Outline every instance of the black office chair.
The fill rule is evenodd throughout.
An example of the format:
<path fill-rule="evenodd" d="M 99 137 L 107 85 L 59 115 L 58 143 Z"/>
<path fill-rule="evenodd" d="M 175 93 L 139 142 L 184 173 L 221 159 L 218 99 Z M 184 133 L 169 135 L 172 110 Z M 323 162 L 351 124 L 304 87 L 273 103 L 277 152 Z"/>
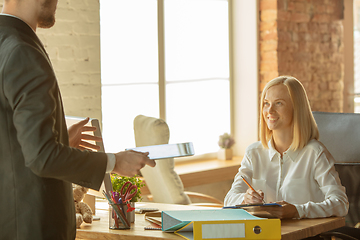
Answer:
<path fill-rule="evenodd" d="M 335 230 L 320 234 L 323 239 L 331 239 L 332 236 L 341 239 L 348 240 L 360 239 L 360 228 L 354 228 L 355 225 L 360 222 L 360 114 L 350 113 L 313 112 L 314 117 L 319 129 L 320 137 L 320 142 L 322 142 L 333 156 L 336 162 L 335 167 L 339 175 L 342 185 L 345 186 L 349 202 L 349 211 L 345 218 L 346 226 Z"/>

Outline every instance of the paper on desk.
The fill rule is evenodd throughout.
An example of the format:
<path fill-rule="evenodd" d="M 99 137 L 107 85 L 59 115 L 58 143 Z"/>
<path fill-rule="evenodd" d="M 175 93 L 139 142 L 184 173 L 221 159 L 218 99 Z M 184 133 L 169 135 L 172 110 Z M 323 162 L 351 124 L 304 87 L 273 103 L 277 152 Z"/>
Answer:
<path fill-rule="evenodd" d="M 161 212 L 159 211 L 155 212 L 149 212 L 145 213 L 145 220 L 150 221 L 148 222 L 154 223 L 161 226 Z"/>

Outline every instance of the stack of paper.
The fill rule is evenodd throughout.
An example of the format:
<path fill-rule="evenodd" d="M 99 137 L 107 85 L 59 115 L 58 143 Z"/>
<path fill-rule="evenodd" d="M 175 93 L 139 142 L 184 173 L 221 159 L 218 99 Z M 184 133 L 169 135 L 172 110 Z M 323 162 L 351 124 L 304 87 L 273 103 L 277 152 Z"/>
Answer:
<path fill-rule="evenodd" d="M 145 227 L 145 230 L 161 230 L 161 212 L 157 211 L 155 212 L 149 212 L 145 213 L 145 220 L 147 220 L 151 225 Z"/>

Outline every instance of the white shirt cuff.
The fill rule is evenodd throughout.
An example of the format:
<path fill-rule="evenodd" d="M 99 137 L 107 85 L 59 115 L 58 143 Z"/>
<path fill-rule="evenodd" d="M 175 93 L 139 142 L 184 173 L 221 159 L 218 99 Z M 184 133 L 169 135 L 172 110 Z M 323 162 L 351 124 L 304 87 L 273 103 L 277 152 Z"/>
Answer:
<path fill-rule="evenodd" d="M 106 153 L 107 155 L 107 160 L 108 160 L 107 162 L 106 173 L 108 173 L 112 172 L 115 166 L 116 160 L 115 155 L 111 153 Z"/>
<path fill-rule="evenodd" d="M 304 218 L 305 214 L 305 212 L 303 208 L 303 205 L 297 204 L 293 204 L 296 208 L 298 212 L 299 217 L 296 219 L 299 219 Z"/>

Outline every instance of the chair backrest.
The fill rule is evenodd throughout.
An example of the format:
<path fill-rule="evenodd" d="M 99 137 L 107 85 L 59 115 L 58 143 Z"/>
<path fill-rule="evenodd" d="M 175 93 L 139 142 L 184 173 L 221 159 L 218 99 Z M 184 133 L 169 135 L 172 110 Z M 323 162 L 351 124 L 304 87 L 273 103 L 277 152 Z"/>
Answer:
<path fill-rule="evenodd" d="M 184 192 L 183 184 L 179 176 L 174 170 L 174 158 L 156 160 L 156 167 L 152 168 L 147 166 L 141 169 L 141 173 L 145 180 L 146 185 L 153 196 L 154 202 L 162 203 L 181 204 L 190 204 L 191 202 L 188 196 Z M 169 128 L 167 124 L 164 120 L 156 118 L 139 115 L 134 120 L 134 130 L 136 147 L 164 144 L 169 143 Z"/>
<path fill-rule="evenodd" d="M 346 224 L 348 226 L 353 227 L 360 222 L 360 167 L 360 163 L 336 163 L 335 166 L 341 180 L 342 185 L 345 186 L 349 202 L 349 210 L 348 214 L 345 218 Z"/>
<path fill-rule="evenodd" d="M 325 145 L 336 161 L 335 166 L 341 180 L 343 186 L 345 186 L 347 195 L 349 200 L 349 211 L 346 217 L 346 225 L 352 227 L 360 221 L 360 140 L 360 114 L 352 113 L 340 113 L 318 112 L 313 112 L 314 117 L 319 129 L 320 136 L 319 140 Z"/>
<path fill-rule="evenodd" d="M 352 113 L 341 113 L 319 112 L 312 112 L 318 127 L 320 135 L 320 140 L 326 147 L 335 159 L 335 161 L 340 163 L 343 162 L 360 162 L 360 147 L 358 147 L 360 144 L 360 114 Z"/>

